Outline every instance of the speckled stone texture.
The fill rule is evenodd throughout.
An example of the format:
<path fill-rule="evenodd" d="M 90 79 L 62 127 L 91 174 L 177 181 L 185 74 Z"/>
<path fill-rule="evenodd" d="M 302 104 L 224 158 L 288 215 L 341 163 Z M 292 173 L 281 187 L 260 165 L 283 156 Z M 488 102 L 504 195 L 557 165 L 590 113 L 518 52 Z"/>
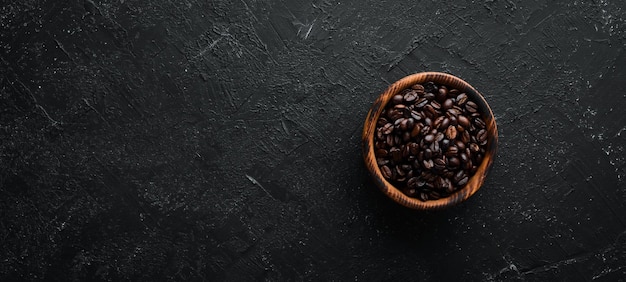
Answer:
<path fill-rule="evenodd" d="M 69 281 L 177 280 L 182 281 L 390 280 L 457 281 L 616 281 L 626 276 L 626 2 L 617 0 L 583 1 L 357 1 L 45 0 L 3 1 L 0 5 L 0 281 L 32 280 Z M 388 199 L 374 186 L 362 162 L 360 138 L 364 119 L 372 102 L 390 83 L 406 75 L 423 71 L 444 71 L 460 77 L 478 89 L 492 106 L 501 135 L 498 156 L 483 188 L 467 202 L 444 211 L 420 212 L 406 209 Z"/>

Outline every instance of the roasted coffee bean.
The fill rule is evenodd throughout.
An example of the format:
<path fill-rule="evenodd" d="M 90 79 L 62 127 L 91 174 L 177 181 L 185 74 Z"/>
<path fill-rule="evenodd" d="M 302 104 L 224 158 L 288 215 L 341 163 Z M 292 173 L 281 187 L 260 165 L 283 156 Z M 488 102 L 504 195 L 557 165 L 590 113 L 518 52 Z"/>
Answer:
<path fill-rule="evenodd" d="M 394 128 L 393 124 L 391 123 L 386 123 L 382 128 L 382 133 L 386 135 L 391 134 L 393 132 Z"/>
<path fill-rule="evenodd" d="M 414 101 L 419 97 L 417 92 L 415 91 L 411 91 L 407 93 L 403 96 L 405 102 L 409 102 L 409 103 Z"/>
<path fill-rule="evenodd" d="M 453 145 L 449 147 L 448 148 L 445 155 L 449 157 L 455 156 L 457 155 L 459 151 L 457 146 L 455 145 Z"/>
<path fill-rule="evenodd" d="M 461 152 L 465 150 L 465 143 L 460 140 L 458 140 L 455 142 L 455 146 L 459 149 L 458 150 Z"/>
<path fill-rule="evenodd" d="M 486 127 L 486 125 L 484 121 L 480 118 L 474 118 L 473 123 L 476 127 L 476 128 L 485 129 Z"/>
<path fill-rule="evenodd" d="M 395 104 L 399 104 L 403 102 L 403 95 L 397 94 L 392 97 L 392 103 Z"/>
<path fill-rule="evenodd" d="M 454 175 L 453 180 L 456 182 L 458 182 L 465 177 L 466 177 L 466 172 L 462 170 L 460 170 Z"/>
<path fill-rule="evenodd" d="M 419 92 L 422 92 L 423 94 L 424 90 L 424 86 L 420 84 L 415 84 L 411 86 L 411 88 Z"/>
<path fill-rule="evenodd" d="M 428 170 L 433 168 L 434 166 L 434 164 L 432 160 L 424 160 L 422 164 L 423 164 L 424 169 L 427 169 Z"/>
<path fill-rule="evenodd" d="M 443 129 L 444 130 L 448 127 L 450 123 L 450 119 L 447 117 L 445 117 L 441 123 L 439 128 Z"/>
<path fill-rule="evenodd" d="M 459 158 L 455 157 L 452 157 L 448 158 L 448 164 L 451 168 L 455 168 L 459 166 L 460 165 L 460 161 Z"/>
<path fill-rule="evenodd" d="M 406 173 L 400 166 L 396 166 L 395 168 L 396 172 L 397 175 L 401 177 L 403 177 L 407 174 Z"/>
<path fill-rule="evenodd" d="M 444 116 L 440 116 L 434 120 L 433 125 L 434 128 L 439 128 L 442 123 L 446 117 Z"/>
<path fill-rule="evenodd" d="M 395 147 L 391 148 L 389 151 L 390 155 L 391 153 L 392 159 L 395 163 L 399 163 L 402 159 L 402 154 L 399 148 Z"/>
<path fill-rule="evenodd" d="M 450 141 L 449 139 L 445 139 L 441 141 L 441 149 L 445 151 L 449 146 L 450 145 Z"/>
<path fill-rule="evenodd" d="M 377 158 L 377 164 L 380 166 L 386 165 L 390 162 L 389 161 L 388 159 L 384 157 L 379 157 L 381 158 Z"/>
<path fill-rule="evenodd" d="M 471 135 L 470 137 L 469 131 L 465 131 L 462 133 L 461 140 L 462 142 L 466 144 L 471 140 Z"/>
<path fill-rule="evenodd" d="M 475 103 L 471 101 L 467 101 L 465 105 L 466 110 L 471 113 L 476 113 L 478 109 L 478 107 Z"/>
<path fill-rule="evenodd" d="M 486 141 L 487 137 L 487 131 L 484 129 L 482 129 L 478 131 L 476 135 L 476 139 L 480 142 L 482 142 Z"/>
<path fill-rule="evenodd" d="M 424 141 L 428 142 L 429 143 L 433 142 L 435 140 L 435 136 L 431 134 L 429 134 L 424 137 Z"/>
<path fill-rule="evenodd" d="M 465 177 L 463 178 L 457 182 L 457 185 L 462 186 L 466 185 L 468 181 L 468 177 Z"/>
<path fill-rule="evenodd" d="M 388 124 L 388 120 L 384 117 L 380 117 L 377 122 L 377 126 L 379 127 L 384 126 L 387 122 Z"/>
<path fill-rule="evenodd" d="M 469 127 L 470 123 L 469 119 L 466 117 L 462 115 L 459 115 L 457 118 L 459 125 L 465 128 Z"/>
<path fill-rule="evenodd" d="M 404 131 L 402 136 L 402 140 L 403 142 L 407 142 L 411 140 L 411 133 L 407 131 Z"/>
<path fill-rule="evenodd" d="M 474 143 L 470 143 L 469 147 L 472 152 L 480 152 L 480 148 L 478 144 Z"/>
<path fill-rule="evenodd" d="M 435 94 L 428 92 L 430 93 L 426 93 L 422 96 L 429 101 L 433 100 L 434 98 L 435 100 Z"/>
<path fill-rule="evenodd" d="M 433 150 L 429 148 L 428 148 L 423 151 L 423 158 L 425 159 L 429 159 L 433 157 Z"/>
<path fill-rule="evenodd" d="M 448 92 L 446 87 L 445 86 L 441 86 L 436 94 L 436 100 L 440 102 L 444 102 L 447 97 Z"/>
<path fill-rule="evenodd" d="M 394 146 L 395 144 L 395 137 L 392 135 L 386 135 L 386 142 L 388 146 Z"/>
<path fill-rule="evenodd" d="M 383 165 L 381 168 L 381 172 L 384 178 L 389 179 L 393 176 L 391 169 L 386 165 Z"/>
<path fill-rule="evenodd" d="M 422 108 L 429 103 L 429 100 L 425 97 L 420 98 L 417 102 L 416 104 L 415 102 L 415 108 L 419 109 Z"/>
<path fill-rule="evenodd" d="M 468 98 L 468 96 L 464 93 L 460 93 L 456 98 L 456 104 L 459 106 L 463 106 L 466 102 Z"/>
<path fill-rule="evenodd" d="M 424 89 L 424 91 L 430 93 L 436 93 L 434 92 L 438 91 L 438 86 L 433 82 L 428 82 L 424 84 L 423 83 Z"/>
<path fill-rule="evenodd" d="M 477 104 L 466 93 L 462 93 L 457 89 L 448 89 L 446 86 L 429 82 L 422 84 L 416 84 L 393 95 L 376 123 L 374 150 L 376 161 L 384 178 L 410 197 L 414 197 L 424 201 L 447 197 L 464 186 L 476 171 L 483 159 L 486 148 L 488 133 Z"/>
<path fill-rule="evenodd" d="M 384 149 L 379 149 L 375 151 L 375 156 L 378 157 L 386 157 L 388 153 L 388 151 Z"/>
<path fill-rule="evenodd" d="M 453 126 L 449 126 L 446 130 L 445 135 L 448 139 L 452 140 L 456 138 L 457 132 L 456 128 Z"/>
<path fill-rule="evenodd" d="M 452 116 L 456 117 L 462 114 L 462 111 L 458 110 L 460 109 L 455 108 L 451 108 L 446 111 Z"/>

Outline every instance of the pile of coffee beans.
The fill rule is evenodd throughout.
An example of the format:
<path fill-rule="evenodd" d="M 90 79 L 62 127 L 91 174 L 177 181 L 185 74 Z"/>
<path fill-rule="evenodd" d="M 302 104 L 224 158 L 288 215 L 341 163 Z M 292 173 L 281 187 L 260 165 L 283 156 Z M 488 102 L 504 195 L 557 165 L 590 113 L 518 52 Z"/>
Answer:
<path fill-rule="evenodd" d="M 408 196 L 425 201 L 447 197 L 464 186 L 476 171 L 484 156 L 488 137 L 485 122 L 482 118 L 477 105 L 467 94 L 455 89 L 449 89 L 444 85 L 438 85 L 432 82 L 422 84 L 415 84 L 392 97 L 378 119 L 375 134 L 375 152 L 377 163 L 384 178 Z"/>

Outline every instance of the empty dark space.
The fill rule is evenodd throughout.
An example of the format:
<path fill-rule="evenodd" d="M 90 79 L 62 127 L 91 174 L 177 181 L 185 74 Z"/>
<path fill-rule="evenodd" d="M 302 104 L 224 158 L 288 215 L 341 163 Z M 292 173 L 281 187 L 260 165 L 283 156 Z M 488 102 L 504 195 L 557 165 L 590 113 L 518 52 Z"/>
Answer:
<path fill-rule="evenodd" d="M 327 281 L 620 281 L 626 274 L 626 1 L 579 1 L 516 0 L 510 1 L 356 1 L 50 0 L 2 0 L 0 6 L 0 281 L 163 281 Z M 373 101 L 389 84 L 411 73 L 437 71 L 453 74 L 472 84 L 488 101 L 498 122 L 499 144 L 497 157 L 483 187 L 464 203 L 442 211 L 414 211 L 396 204 L 377 189 L 364 165 L 361 150 L 362 124 Z"/>

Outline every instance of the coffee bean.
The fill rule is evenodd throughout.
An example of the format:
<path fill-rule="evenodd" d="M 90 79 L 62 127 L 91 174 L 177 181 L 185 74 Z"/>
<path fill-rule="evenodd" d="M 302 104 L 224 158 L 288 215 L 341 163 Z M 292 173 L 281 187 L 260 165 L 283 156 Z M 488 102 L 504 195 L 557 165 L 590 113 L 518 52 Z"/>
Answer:
<path fill-rule="evenodd" d="M 417 102 L 416 104 L 415 102 L 415 108 L 419 108 L 418 109 L 422 108 L 429 103 L 429 100 L 425 97 L 420 98 Z"/>
<path fill-rule="evenodd" d="M 484 121 L 480 118 L 474 118 L 473 121 L 474 121 L 473 123 L 477 128 L 484 129 L 486 128 L 486 125 Z"/>
<path fill-rule="evenodd" d="M 402 159 L 402 154 L 399 148 L 395 147 L 391 148 L 389 151 L 390 155 L 391 153 L 392 159 L 395 163 L 399 163 Z"/>
<path fill-rule="evenodd" d="M 445 135 L 448 139 L 452 140 L 456 138 L 457 132 L 456 128 L 453 126 L 449 126 L 446 130 Z"/>
<path fill-rule="evenodd" d="M 475 143 L 471 143 L 469 146 L 470 150 L 473 152 L 479 152 L 480 150 L 480 149 L 479 145 Z"/>
<path fill-rule="evenodd" d="M 453 145 L 449 147 L 446 153 L 446 156 L 450 157 L 455 156 L 459 153 L 458 148 L 456 145 Z"/>
<path fill-rule="evenodd" d="M 403 96 L 399 94 L 392 96 L 392 103 L 395 104 L 399 104 L 403 102 Z"/>
<path fill-rule="evenodd" d="M 457 118 L 459 125 L 466 128 L 469 127 L 470 123 L 469 119 L 466 117 L 462 115 L 459 115 Z"/>
<path fill-rule="evenodd" d="M 428 82 L 424 84 L 423 83 L 424 89 L 424 91 L 428 93 L 436 93 L 434 92 L 438 91 L 438 86 L 433 82 Z"/>
<path fill-rule="evenodd" d="M 436 97 L 437 101 L 442 102 L 446 100 L 448 92 L 446 87 L 445 86 L 441 86 L 438 90 L 437 94 L 436 92 Z"/>
<path fill-rule="evenodd" d="M 462 111 L 456 108 L 451 108 L 446 111 L 452 116 L 456 117 L 462 114 Z"/>
<path fill-rule="evenodd" d="M 465 107 L 468 112 L 472 113 L 476 113 L 478 109 L 478 107 L 475 103 L 471 101 L 467 101 Z"/>
<path fill-rule="evenodd" d="M 411 88 L 418 91 L 419 92 L 424 92 L 424 86 L 420 84 L 415 84 L 411 86 Z"/>
<path fill-rule="evenodd" d="M 452 100 L 453 99 L 447 99 L 443 102 L 442 107 L 443 105 L 443 109 L 449 109 L 453 107 L 454 103 Z"/>
<path fill-rule="evenodd" d="M 389 179 L 391 179 L 392 175 L 392 171 L 391 170 L 387 165 L 383 165 L 381 168 L 381 172 L 384 178 Z"/>
<path fill-rule="evenodd" d="M 459 106 L 463 106 L 466 102 L 468 98 L 468 96 L 464 93 L 460 93 L 456 98 L 456 104 Z"/>
<path fill-rule="evenodd" d="M 389 162 L 389 160 L 384 157 L 379 157 L 381 158 L 377 158 L 377 164 L 380 166 L 387 165 Z"/>
<path fill-rule="evenodd" d="M 483 142 L 487 139 L 487 131 L 484 129 L 482 129 L 477 132 L 476 137 L 478 141 Z"/>
<path fill-rule="evenodd" d="M 428 170 L 433 168 L 434 166 L 434 164 L 432 160 L 424 160 L 422 164 L 423 164 L 424 169 L 427 169 Z"/>
<path fill-rule="evenodd" d="M 392 135 L 387 135 L 386 138 L 386 142 L 388 146 L 394 146 L 395 144 L 395 137 Z"/>
<path fill-rule="evenodd" d="M 435 140 L 435 136 L 431 134 L 428 135 L 427 134 L 424 138 L 424 142 L 425 141 L 429 143 L 433 142 Z"/>
<path fill-rule="evenodd" d="M 460 160 L 456 157 L 451 157 L 449 158 L 448 159 L 448 164 L 451 168 L 455 168 L 459 166 L 460 164 Z"/>
<path fill-rule="evenodd" d="M 416 100 L 419 96 L 418 97 L 418 92 L 414 91 L 411 91 L 407 93 L 403 96 L 405 102 L 412 102 Z"/>
<path fill-rule="evenodd" d="M 426 93 L 422 96 L 429 101 L 433 100 L 434 98 L 435 100 L 435 94 L 431 93 Z"/>
<path fill-rule="evenodd" d="M 470 137 L 469 131 L 465 131 L 462 133 L 461 140 L 462 142 L 466 144 L 471 140 L 471 135 Z"/>
<path fill-rule="evenodd" d="M 388 151 L 384 149 L 379 149 L 375 151 L 375 156 L 378 157 L 386 157 L 388 153 Z"/>
<path fill-rule="evenodd" d="M 446 117 L 444 116 L 440 116 L 434 120 L 433 127 L 435 128 L 439 128 L 442 123 L 445 118 L 446 120 Z"/>
<path fill-rule="evenodd" d="M 400 166 L 396 166 L 395 169 L 397 175 L 401 177 L 403 177 L 407 174 L 406 173 Z"/>
<path fill-rule="evenodd" d="M 468 181 L 468 177 L 465 177 L 463 178 L 457 182 L 457 185 L 462 186 L 466 185 Z"/>

